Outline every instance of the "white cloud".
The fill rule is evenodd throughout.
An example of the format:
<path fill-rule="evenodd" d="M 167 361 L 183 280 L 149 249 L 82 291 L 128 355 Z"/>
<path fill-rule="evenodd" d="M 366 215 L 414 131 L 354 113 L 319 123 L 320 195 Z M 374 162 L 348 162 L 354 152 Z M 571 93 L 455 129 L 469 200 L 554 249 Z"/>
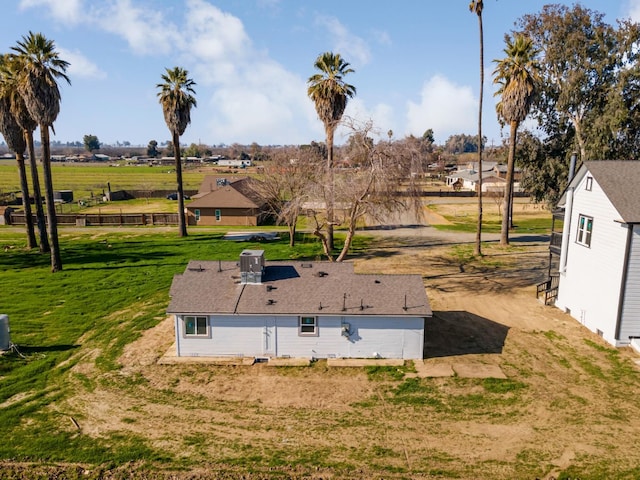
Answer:
<path fill-rule="evenodd" d="M 455 85 L 443 76 L 437 75 L 425 82 L 420 95 L 420 102 L 416 103 L 409 101 L 407 105 L 407 134 L 421 135 L 429 128 L 433 129 L 436 143 L 443 143 L 450 135 L 462 133 L 473 134 L 477 127 L 477 100 L 474 96 L 470 87 Z"/>
<path fill-rule="evenodd" d="M 627 11 L 624 17 L 629 17 L 632 21 L 636 22 L 640 22 L 640 0 L 628 0 Z"/>
<path fill-rule="evenodd" d="M 396 122 L 393 108 L 389 105 L 382 103 L 376 105 L 370 110 L 360 98 L 356 97 L 350 100 L 345 111 L 345 116 L 354 118 L 357 122 L 361 123 L 371 121 L 373 126 L 371 134 L 376 139 L 388 139 L 388 130 L 393 130 L 395 136 L 395 128 Z M 336 134 L 336 143 L 341 143 L 346 140 L 346 136 L 350 133 L 344 127 L 340 127 Z"/>
<path fill-rule="evenodd" d="M 311 140 L 308 131 L 315 131 L 322 138 L 322 124 L 316 117 L 312 102 L 306 96 L 305 84 L 302 79 L 288 72 L 275 62 L 264 60 L 242 69 L 237 77 L 217 86 L 210 101 L 210 128 L 212 138 L 220 138 L 227 142 L 254 142 L 272 144 L 295 143 L 307 143 Z"/>
<path fill-rule="evenodd" d="M 280 4 L 281 0 L 257 0 L 257 4 L 259 8 L 268 9 L 275 9 L 275 8 L 280 6 Z"/>
<path fill-rule="evenodd" d="M 106 32 L 112 33 L 124 39 L 136 54 L 165 54 L 171 52 L 172 47 L 180 42 L 181 37 L 173 24 L 165 19 L 160 11 L 145 7 L 135 7 L 133 0 L 112 0 L 105 2 L 91 2 L 88 6 L 92 10 L 84 11 L 85 4 L 83 0 L 20 0 L 20 9 L 37 8 L 46 8 L 54 19 L 64 24 L 77 24 L 83 22 L 96 25 Z"/>
<path fill-rule="evenodd" d="M 62 48 L 57 48 L 58 51 L 62 59 L 70 63 L 70 65 L 67 72 L 70 77 L 78 77 L 100 79 L 106 78 L 106 73 L 99 69 L 97 65 L 93 63 L 85 57 L 77 50 L 69 50 Z"/>
<path fill-rule="evenodd" d="M 185 0 L 183 8 L 150 9 L 145 3 L 135 0 L 107 0 L 102 2 L 84 3 L 92 10 L 85 12 L 86 24 L 125 40 L 133 53 L 142 56 L 163 56 L 174 59 L 181 67 L 189 69 L 189 75 L 196 83 L 196 96 L 199 106 L 192 114 L 194 121 L 185 134 L 187 138 L 193 136 L 217 143 L 249 143 L 253 141 L 264 144 L 307 143 L 312 140 L 324 140 L 323 124 L 317 117 L 312 101 L 307 97 L 306 79 L 290 71 L 270 58 L 266 52 L 256 49 L 242 21 L 237 17 L 219 8 L 208 0 Z M 370 60 L 369 48 L 362 39 L 353 35 L 336 19 L 325 17 L 321 23 L 336 41 L 335 47 L 347 61 L 363 64 Z M 80 49 L 61 51 L 61 57 L 71 63 L 69 73 L 71 77 L 105 78 L 106 74 L 84 56 Z M 391 108 L 384 105 L 375 106 L 370 112 L 360 103 L 360 109 L 375 122 L 389 123 L 386 119 L 391 116 Z M 38 5 L 48 8 L 56 19 L 62 19 L 62 13 L 54 13 L 57 4 L 65 0 L 22 0 L 27 7 Z M 260 6 L 266 8 L 279 6 L 278 0 L 263 0 Z M 76 6 L 72 11 L 79 15 L 83 0 L 72 0 Z M 358 106 L 357 102 L 350 105 L 351 110 Z"/>
<path fill-rule="evenodd" d="M 20 0 L 19 5 L 20 9 L 25 9 L 41 7 L 49 8 L 51 15 L 57 20 L 66 23 L 75 24 L 80 22 L 82 18 L 82 8 L 83 0 Z"/>
<path fill-rule="evenodd" d="M 369 47 L 363 39 L 349 32 L 347 28 L 335 17 L 319 16 L 315 19 L 317 24 L 327 29 L 334 44 L 333 48 L 334 53 L 338 53 L 349 63 L 356 63 L 361 66 L 366 64 L 370 61 L 371 55 Z"/>
<path fill-rule="evenodd" d="M 389 46 L 393 43 L 390 36 L 388 32 L 379 30 L 374 30 L 372 33 L 377 42 L 382 45 Z"/>
<path fill-rule="evenodd" d="M 241 20 L 231 14 L 223 12 L 217 7 L 202 0 L 191 0 L 187 1 L 188 9 L 185 30 L 189 32 L 189 42 L 187 47 L 195 55 L 208 60 L 219 60 L 227 58 L 238 60 L 238 56 L 244 56 L 245 51 L 251 47 L 251 42 L 245 31 Z"/>
<path fill-rule="evenodd" d="M 308 132 L 317 129 L 318 133 L 322 132 L 321 123 L 316 119 L 312 103 L 306 96 L 306 86 L 304 80 L 288 71 L 282 66 L 255 49 L 240 20 L 236 17 L 203 0 L 188 0 L 185 18 L 186 26 L 184 30 L 190 33 L 184 40 L 180 53 L 193 67 L 192 78 L 198 83 L 197 92 L 199 107 L 207 110 L 206 118 L 207 126 L 203 136 L 215 142 L 253 142 L 272 144 L 296 142 L 305 143 L 311 140 Z"/>
<path fill-rule="evenodd" d="M 166 54 L 171 52 L 174 46 L 178 46 L 182 43 L 182 39 L 174 24 L 164 18 L 162 12 L 148 8 L 138 8 L 134 6 L 131 0 L 116 0 L 107 7 L 92 14 L 103 30 L 117 35 L 125 39 L 136 54 Z"/>

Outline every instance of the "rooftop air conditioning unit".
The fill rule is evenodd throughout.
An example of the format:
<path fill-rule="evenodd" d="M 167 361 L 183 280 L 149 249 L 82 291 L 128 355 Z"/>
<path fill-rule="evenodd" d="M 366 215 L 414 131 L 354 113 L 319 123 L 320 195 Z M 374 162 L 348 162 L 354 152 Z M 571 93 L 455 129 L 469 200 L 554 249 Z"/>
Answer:
<path fill-rule="evenodd" d="M 264 257 L 264 250 L 245 250 L 240 254 L 240 259 L 241 284 L 261 284 L 264 271 L 265 262 Z"/>

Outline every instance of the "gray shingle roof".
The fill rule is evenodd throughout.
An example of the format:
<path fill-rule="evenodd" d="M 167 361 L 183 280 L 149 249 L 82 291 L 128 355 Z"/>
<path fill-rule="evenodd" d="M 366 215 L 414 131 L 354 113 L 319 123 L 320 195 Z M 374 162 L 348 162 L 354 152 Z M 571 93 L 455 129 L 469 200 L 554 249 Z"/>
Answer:
<path fill-rule="evenodd" d="M 604 161 L 587 161 L 583 164 L 603 190 L 616 209 L 620 214 L 624 223 L 640 223 L 640 161 L 610 160 Z"/>
<path fill-rule="evenodd" d="M 171 299 L 167 312 L 172 313 L 200 313 L 297 315 L 302 314 L 327 315 L 383 315 L 423 317 L 432 315 L 421 275 L 355 274 L 352 263 L 311 262 L 266 262 L 263 284 L 240 284 L 240 271 L 237 262 L 190 261 L 184 273 L 175 276 L 170 291 Z"/>

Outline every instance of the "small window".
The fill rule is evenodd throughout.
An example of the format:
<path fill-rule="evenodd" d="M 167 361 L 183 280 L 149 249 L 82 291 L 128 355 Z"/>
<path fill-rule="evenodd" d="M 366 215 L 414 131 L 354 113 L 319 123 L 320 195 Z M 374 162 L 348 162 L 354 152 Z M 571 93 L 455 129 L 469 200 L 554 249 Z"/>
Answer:
<path fill-rule="evenodd" d="M 588 191 L 590 191 L 592 190 L 593 178 L 594 177 L 588 176 L 587 176 L 585 185 L 585 189 Z"/>
<path fill-rule="evenodd" d="M 299 335 L 310 336 L 317 336 L 318 332 L 317 317 L 300 317 L 299 322 Z"/>
<path fill-rule="evenodd" d="M 195 214 L 195 218 L 196 222 L 200 220 L 200 211 L 199 209 L 195 209 L 194 214 Z"/>
<path fill-rule="evenodd" d="M 216 221 L 220 221 L 221 219 L 221 210 L 217 209 L 215 211 L 215 215 Z"/>
<path fill-rule="evenodd" d="M 208 324 L 206 316 L 184 316 L 185 332 L 185 336 L 208 336 Z"/>
<path fill-rule="evenodd" d="M 578 226 L 576 242 L 579 244 L 590 247 L 592 234 L 593 222 L 593 218 L 584 215 L 580 215 L 578 221 Z"/>

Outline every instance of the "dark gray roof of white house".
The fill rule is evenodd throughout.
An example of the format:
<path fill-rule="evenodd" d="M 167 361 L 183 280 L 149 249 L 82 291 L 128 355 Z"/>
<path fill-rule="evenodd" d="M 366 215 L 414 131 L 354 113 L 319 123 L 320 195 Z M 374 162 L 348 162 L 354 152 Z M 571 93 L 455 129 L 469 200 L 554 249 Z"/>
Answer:
<path fill-rule="evenodd" d="M 605 161 L 585 161 L 584 166 L 589 172 L 600 186 L 621 216 L 621 220 L 627 223 L 640 223 L 640 161 L 622 160 L 607 160 Z"/>
<path fill-rule="evenodd" d="M 353 264 L 329 262 L 266 262 L 261 284 L 240 284 L 241 275 L 238 262 L 190 261 L 184 273 L 175 275 L 170 291 L 171 300 L 167 312 L 177 314 L 300 315 L 336 315 L 399 316 L 426 317 L 432 314 L 421 275 L 411 274 L 354 274 Z"/>

